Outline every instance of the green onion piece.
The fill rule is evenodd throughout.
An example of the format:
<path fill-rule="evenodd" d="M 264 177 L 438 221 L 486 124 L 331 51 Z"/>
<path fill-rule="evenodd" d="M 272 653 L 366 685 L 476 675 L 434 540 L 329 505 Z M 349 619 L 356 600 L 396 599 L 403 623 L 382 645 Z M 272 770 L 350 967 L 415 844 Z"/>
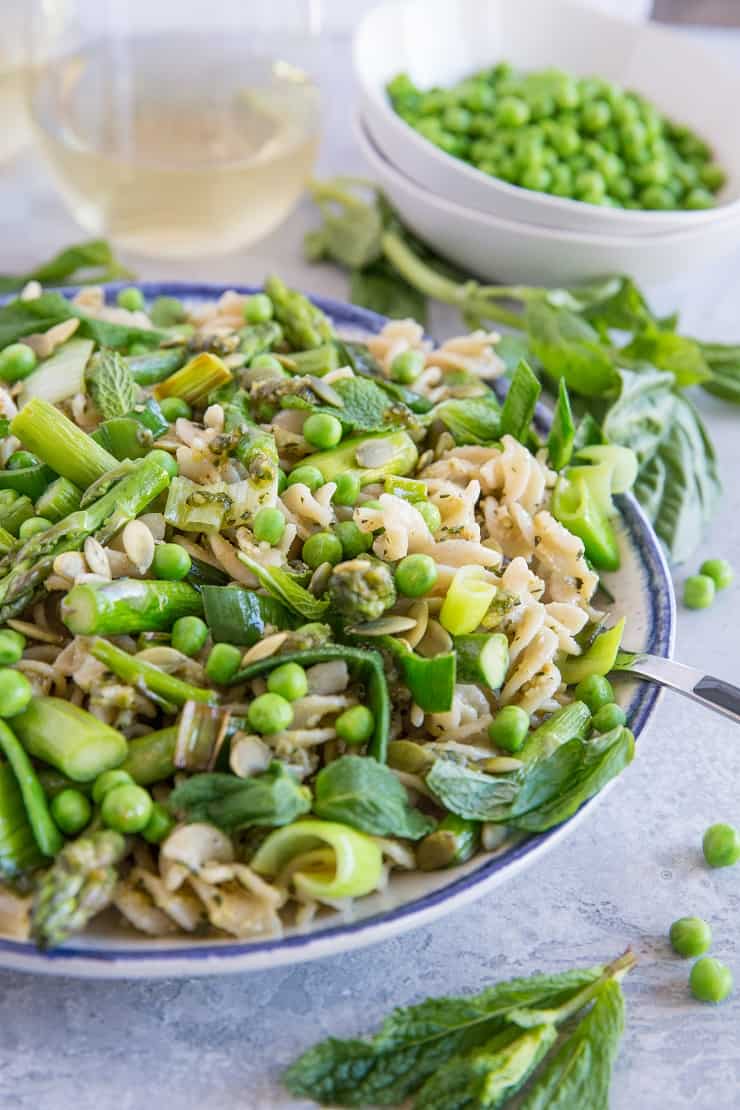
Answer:
<path fill-rule="evenodd" d="M 20 495 L 27 496 L 35 501 L 43 494 L 55 477 L 54 471 L 47 465 L 41 463 L 17 469 L 8 469 L 0 470 L 0 489 L 8 489 L 12 490 Z"/>
<path fill-rule="evenodd" d="M 187 701 L 184 706 L 179 721 L 173 761 L 176 768 L 190 772 L 204 772 L 213 770 L 227 733 L 230 715 L 228 710 L 194 701 Z"/>
<path fill-rule="evenodd" d="M 207 352 L 202 352 L 196 356 L 181 369 L 165 380 L 157 384 L 153 390 L 154 396 L 159 400 L 169 397 L 179 397 L 191 405 L 211 391 L 231 380 L 232 376 L 230 371 L 219 357 Z"/>
<path fill-rule="evenodd" d="M 575 437 L 575 429 L 568 391 L 565 379 L 561 378 L 558 384 L 558 400 L 554 413 L 547 444 L 550 465 L 556 470 L 561 470 L 569 464 L 572 455 Z"/>
<path fill-rule="evenodd" d="M 33 504 L 28 496 L 19 496 L 12 491 L 0 491 L 0 497 L 4 494 L 12 495 L 13 500 L 0 504 L 0 524 L 5 530 L 16 537 L 23 522 L 35 515 Z"/>
<path fill-rule="evenodd" d="M 76 486 L 66 478 L 60 477 L 52 482 L 36 502 L 36 513 L 53 522 L 60 520 L 80 507 L 82 493 Z"/>
<path fill-rule="evenodd" d="M 566 657 L 560 668 L 563 679 L 568 685 L 577 683 L 591 675 L 606 676 L 613 668 L 621 642 L 625 625 L 625 617 L 610 629 L 599 634 L 583 655 Z"/>
<path fill-rule="evenodd" d="M 264 637 L 267 624 L 272 625 L 279 629 L 292 629 L 298 626 L 298 619 L 288 608 L 275 598 L 263 596 L 247 589 L 206 585 L 201 590 L 206 621 L 214 642 L 222 642 L 250 647 Z"/>
<path fill-rule="evenodd" d="M 119 770 L 126 771 L 138 785 L 148 786 L 171 777 L 175 771 L 174 755 L 178 732 L 176 725 L 131 739 L 128 744 L 128 753 Z"/>
<path fill-rule="evenodd" d="M 184 347 L 174 347 L 169 349 L 159 350 L 130 357 L 123 359 L 137 384 L 145 387 L 154 385 L 161 382 L 172 375 L 184 365 L 186 358 Z"/>
<path fill-rule="evenodd" d="M 448 589 L 440 614 L 440 622 L 447 631 L 456 636 L 474 632 L 480 625 L 497 591 L 496 586 L 488 581 L 482 568 L 478 566 L 464 566 L 457 570 Z"/>

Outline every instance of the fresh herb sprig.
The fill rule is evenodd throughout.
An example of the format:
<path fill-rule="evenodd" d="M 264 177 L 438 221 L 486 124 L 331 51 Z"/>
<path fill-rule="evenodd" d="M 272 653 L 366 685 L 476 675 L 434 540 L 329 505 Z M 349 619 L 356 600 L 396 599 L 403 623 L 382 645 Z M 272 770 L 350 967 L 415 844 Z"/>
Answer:
<path fill-rule="evenodd" d="M 64 248 L 46 262 L 24 274 L 18 275 L 0 275 L 0 294 L 20 291 L 28 282 L 37 281 L 46 287 L 50 285 L 102 283 L 122 279 L 128 279 L 134 276 L 114 255 L 111 245 L 106 240 L 92 240 Z"/>
<path fill-rule="evenodd" d="M 427 299 L 457 306 L 469 327 L 502 325 L 520 334 L 504 336 L 498 350 L 509 368 L 526 358 L 550 392 L 557 395 L 557 382 L 564 380 L 575 399 L 576 416 L 589 416 L 605 439 L 635 449 L 640 467 L 635 492 L 673 561 L 684 561 L 698 544 L 715 509 L 721 490 L 713 446 L 699 415 L 683 390 L 694 384 L 727 401 L 740 403 L 740 346 L 706 343 L 678 334 L 676 317 L 659 318 L 652 312 L 643 294 L 630 278 L 617 276 L 571 288 L 481 285 L 433 255 L 403 225 L 381 193 L 367 182 L 341 178 L 312 184 L 311 191 L 324 222 L 306 238 L 306 254 L 312 261 L 330 260 L 350 271 L 352 300 L 387 315 L 425 319 Z"/>
<path fill-rule="evenodd" d="M 472 997 L 433 998 L 412 1007 L 395 1010 L 372 1039 L 328 1039 L 305 1052 L 285 1073 L 285 1084 L 296 1097 L 312 1098 L 321 1105 L 357 1106 L 398 1104 L 413 1095 L 413 1110 L 457 1110 L 504 1106 L 513 1095 L 521 1092 L 519 1106 L 531 1110 L 542 1110 L 549 1106 L 607 1107 L 611 1074 L 624 1026 L 625 1006 L 620 981 L 637 961 L 629 950 L 609 965 L 501 982 Z"/>

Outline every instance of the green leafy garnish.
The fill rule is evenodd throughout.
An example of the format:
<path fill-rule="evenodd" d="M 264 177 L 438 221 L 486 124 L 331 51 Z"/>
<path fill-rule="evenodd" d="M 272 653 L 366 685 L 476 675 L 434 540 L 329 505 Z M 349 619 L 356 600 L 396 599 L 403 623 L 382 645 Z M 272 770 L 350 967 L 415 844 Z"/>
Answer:
<path fill-rule="evenodd" d="M 299 393 L 286 393 L 281 402 L 284 408 L 298 408 L 318 412 L 330 413 L 340 420 L 346 432 L 383 432 L 394 426 L 406 427 L 416 425 L 416 418 L 403 402 L 393 398 L 377 383 L 368 377 L 355 376 L 334 382 L 332 388 L 341 401 L 341 405 L 330 405 L 324 402 L 313 402 Z"/>
<path fill-rule="evenodd" d="M 329 599 L 319 599 L 299 583 L 295 579 L 289 572 L 278 567 L 264 566 L 254 560 L 243 552 L 239 551 L 236 556 L 255 576 L 266 591 L 273 597 L 282 602 L 290 609 L 311 621 L 320 621 L 329 608 Z"/>
<path fill-rule="evenodd" d="M 526 361 L 521 361 L 514 373 L 501 412 L 501 435 L 511 435 L 524 442 L 528 436 L 541 388 L 536 377 Z"/>
<path fill-rule="evenodd" d="M 123 359 L 117 352 L 103 348 L 92 358 L 86 374 L 86 386 L 97 408 L 105 420 L 128 414 L 135 404 L 138 396 L 138 387 L 131 373 Z"/>
<path fill-rule="evenodd" d="M 230 832 L 251 827 L 279 827 L 290 823 L 311 810 L 310 792 L 299 784 L 280 762 L 274 760 L 265 773 L 246 778 L 224 773 L 209 773 L 193 775 L 174 789 L 167 800 L 172 812 L 183 812 L 188 822 L 206 822 Z"/>
<path fill-rule="evenodd" d="M 61 294 L 51 292 L 29 301 L 14 300 L 0 308 L 0 349 L 30 334 L 44 331 L 61 322 L 77 317 L 80 321 L 78 335 L 96 340 L 100 346 L 118 350 L 129 347 L 132 343 L 139 342 L 155 347 L 162 337 L 161 333 L 153 329 L 111 322 L 89 316 Z"/>
<path fill-rule="evenodd" d="M 478 397 L 445 400 L 436 405 L 427 418 L 440 420 L 452 435 L 457 445 L 472 444 L 489 444 L 497 440 L 501 434 L 501 408 L 493 393 L 489 391 Z"/>
<path fill-rule="evenodd" d="M 323 819 L 342 822 L 370 835 L 398 837 L 417 840 L 433 830 L 437 822 L 410 806 L 406 790 L 388 767 L 369 757 L 347 755 L 331 762 L 319 772 L 315 784 L 314 812 Z"/>
<path fill-rule="evenodd" d="M 0 293 L 10 293 L 22 289 L 28 282 L 37 281 L 43 285 L 82 284 L 94 283 L 99 284 L 124 278 L 130 278 L 134 275 L 115 258 L 111 245 L 106 240 L 92 240 L 63 249 L 46 262 L 22 275 L 0 275 Z"/>
<path fill-rule="evenodd" d="M 623 1001 L 619 981 L 637 962 L 629 951 L 611 965 L 503 981 L 474 996 L 431 998 L 415 1006 L 395 1010 L 384 1022 L 379 1032 L 371 1039 L 329 1039 L 308 1050 L 285 1072 L 284 1081 L 293 1096 L 313 1099 L 321 1105 L 355 1106 L 399 1104 L 415 1093 L 414 1110 L 469 1110 L 498 1107 L 534 1074 L 531 1088 L 523 1093 L 528 1110 L 606 1106 L 611 1070 L 623 1025 Z M 588 1014 L 562 1042 L 562 1047 L 547 1057 L 558 1028 L 582 1013 Z M 577 1076 L 570 1076 L 567 1060 L 579 1061 Z M 543 1101 L 541 1092 L 552 1092 L 552 1102 Z"/>

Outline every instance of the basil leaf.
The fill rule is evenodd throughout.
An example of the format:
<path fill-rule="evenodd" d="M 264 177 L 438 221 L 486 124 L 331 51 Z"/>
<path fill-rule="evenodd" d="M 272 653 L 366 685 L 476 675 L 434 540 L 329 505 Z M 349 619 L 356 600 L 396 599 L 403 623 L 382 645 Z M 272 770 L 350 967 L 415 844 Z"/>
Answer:
<path fill-rule="evenodd" d="M 592 1008 L 555 1054 L 528 1091 L 520 1105 L 518 1110 L 570 1110 L 574 1107 L 589 1107 L 595 1110 L 606 1110 L 609 1104 L 609 1091 L 612 1072 L 624 1026 L 625 1005 L 622 991 L 618 982 L 610 980 L 601 987 Z"/>
<path fill-rule="evenodd" d="M 471 444 L 489 444 L 500 438 L 502 421 L 501 407 L 491 391 L 478 397 L 445 400 L 436 405 L 427 418 L 440 420 L 452 435 L 458 445 Z"/>
<path fill-rule="evenodd" d="M 609 441 L 633 448 L 638 458 L 639 469 L 635 493 L 672 560 L 677 563 L 685 560 L 697 546 L 714 511 L 721 491 L 714 450 L 699 415 L 689 400 L 672 389 L 672 375 L 656 370 L 647 370 L 640 373 L 620 371 L 622 385 L 619 398 L 607 412 L 603 422 L 603 433 Z"/>
<path fill-rule="evenodd" d="M 481 1047 L 467 1054 L 454 1057 L 427 1080 L 414 1101 L 414 1110 L 469 1110 L 474 1107 L 491 1108 L 499 1106 L 519 1090 L 538 1066 L 557 1038 L 556 1027 L 552 1024 L 542 1024 L 525 1032 L 515 1027 L 505 1029 Z"/>
<path fill-rule="evenodd" d="M 541 388 L 538 380 L 526 361 L 521 361 L 512 378 L 501 412 L 501 435 L 508 434 L 523 442 L 527 440 Z"/>
<path fill-rule="evenodd" d="M 604 971 L 603 966 L 551 975 L 538 975 L 499 983 L 475 996 L 429 999 L 415 1006 L 395 1010 L 385 1021 L 378 1034 L 370 1040 L 331 1038 L 308 1050 L 285 1073 L 284 1082 L 293 1095 L 340 1106 L 387 1105 L 401 1102 L 451 1057 L 487 1041 L 504 1028 L 505 1014 L 512 1009 L 533 1005 L 556 1006 L 597 980 Z"/>
<path fill-rule="evenodd" d="M 0 275 L 0 293 L 14 292 L 22 289 L 29 281 L 37 281 L 44 285 L 100 283 L 133 276 L 114 256 L 111 245 L 106 240 L 93 240 L 71 246 L 60 251 L 45 263 L 22 275 Z"/>
<path fill-rule="evenodd" d="M 348 755 L 331 762 L 319 772 L 315 784 L 314 812 L 323 819 L 341 822 L 370 835 L 398 837 L 416 840 L 431 832 L 436 827 L 436 822 L 410 806 L 406 790 L 389 768 L 372 758 Z"/>
<path fill-rule="evenodd" d="M 134 378 L 121 356 L 112 350 L 102 349 L 92 359 L 86 375 L 86 386 L 97 408 L 105 420 L 126 415 L 133 407 L 136 402 L 139 390 Z"/>
<path fill-rule="evenodd" d="M 619 384 L 612 351 L 602 344 L 599 334 L 585 319 L 566 309 L 555 309 L 540 301 L 532 301 L 526 307 L 524 320 L 531 350 L 548 375 L 556 379 L 564 378 L 570 391 L 589 397 L 601 397 L 615 390 Z"/>
<path fill-rule="evenodd" d="M 127 347 L 134 342 L 144 342 L 152 346 L 157 344 L 163 336 L 155 330 L 104 321 L 90 317 L 59 293 L 44 293 L 40 297 L 27 301 L 15 300 L 0 308 L 0 349 L 27 335 L 47 330 L 55 324 L 77 317 L 80 321 L 78 332 L 80 336 L 94 339 L 99 345 L 116 350 Z"/>
<path fill-rule="evenodd" d="M 700 346 L 695 340 L 679 335 L 674 332 L 659 330 L 655 325 L 646 328 L 634 337 L 632 341 L 618 352 L 620 359 L 626 359 L 649 363 L 659 369 L 673 373 L 676 385 L 681 389 L 710 380 L 711 372 L 703 355 Z"/>
<path fill-rule="evenodd" d="M 211 823 L 224 830 L 231 832 L 250 827 L 281 827 L 310 811 L 310 795 L 308 790 L 300 785 L 279 761 L 274 761 L 265 773 L 245 779 L 230 774 L 210 773 L 193 775 L 171 792 L 167 803 L 174 812 L 184 812 L 187 821 Z"/>

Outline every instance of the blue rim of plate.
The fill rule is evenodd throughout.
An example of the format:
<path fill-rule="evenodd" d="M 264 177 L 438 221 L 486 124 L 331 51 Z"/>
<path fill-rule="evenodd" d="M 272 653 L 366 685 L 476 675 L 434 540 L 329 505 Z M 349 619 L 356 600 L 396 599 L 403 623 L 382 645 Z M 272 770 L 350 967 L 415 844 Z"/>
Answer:
<path fill-rule="evenodd" d="M 322 942 L 344 940 L 337 952 L 380 941 L 382 936 L 364 938 L 362 933 L 373 933 L 382 926 L 395 926 L 394 934 L 422 923 L 448 902 L 451 910 L 479 886 L 483 888 L 532 854 L 540 855 L 553 840 L 578 821 L 607 793 L 603 790 L 563 824 L 518 842 L 508 851 L 482 862 L 480 866 L 440 888 L 388 911 L 381 911 L 359 921 L 330 925 L 311 932 L 263 941 L 184 944 L 177 947 L 119 947 L 117 942 L 114 948 L 76 947 L 74 943 L 44 952 L 31 943 L 0 938 L 0 965 L 13 967 L 13 960 L 3 961 L 3 955 L 21 957 L 23 970 L 53 972 L 57 962 L 61 974 L 75 974 L 75 964 L 96 965 L 102 977 L 117 966 L 130 967 L 133 976 L 139 963 L 158 964 L 162 969 L 145 972 L 153 977 L 165 974 L 168 963 L 202 963 L 202 974 L 233 970 L 249 970 L 249 956 L 255 957 L 255 968 L 265 968 L 268 953 L 294 953 L 293 963 L 329 954 Z M 627 494 L 617 498 L 622 519 L 632 545 L 638 553 L 645 594 L 650 600 L 649 631 L 644 650 L 669 658 L 673 653 L 675 629 L 675 599 L 667 560 L 654 531 L 634 496 Z M 106 299 L 110 301 L 120 289 L 135 283 L 148 300 L 158 296 L 176 296 L 187 301 L 213 300 L 227 290 L 250 294 L 258 291 L 260 287 L 232 284 L 172 282 L 136 282 L 105 285 Z M 327 313 L 338 327 L 377 333 L 388 319 L 366 309 L 328 298 L 311 296 L 311 300 Z M 647 725 L 663 692 L 658 686 L 640 683 L 627 709 L 628 721 L 637 740 Z M 538 404 L 535 421 L 541 431 L 549 426 L 550 412 Z M 59 291 L 72 296 L 79 287 L 63 287 Z"/>

